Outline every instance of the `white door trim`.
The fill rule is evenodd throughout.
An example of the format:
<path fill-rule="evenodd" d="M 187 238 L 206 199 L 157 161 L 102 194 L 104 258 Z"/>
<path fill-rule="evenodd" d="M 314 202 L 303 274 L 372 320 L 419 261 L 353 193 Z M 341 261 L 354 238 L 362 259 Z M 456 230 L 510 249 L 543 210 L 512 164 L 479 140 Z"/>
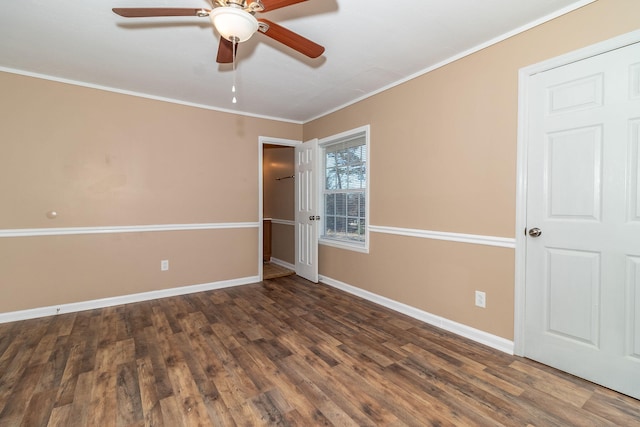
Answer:
<path fill-rule="evenodd" d="M 261 281 L 263 280 L 263 211 L 264 207 L 263 180 L 263 145 L 268 144 L 293 147 L 302 144 L 302 141 L 264 136 L 259 136 L 258 143 L 258 193 L 259 197 L 258 210 L 258 220 L 259 226 L 258 231 L 259 235 L 258 244 L 258 256 L 257 260 L 258 266 L 258 276 Z"/>
<path fill-rule="evenodd" d="M 527 195 L 528 133 L 529 93 L 530 77 L 536 74 L 640 42 L 640 29 L 569 53 L 523 68 L 519 70 L 518 107 L 517 162 L 516 222 L 515 239 L 515 277 L 514 340 L 514 354 L 524 356 L 525 306 L 526 240 L 525 236 L 527 205 Z"/>

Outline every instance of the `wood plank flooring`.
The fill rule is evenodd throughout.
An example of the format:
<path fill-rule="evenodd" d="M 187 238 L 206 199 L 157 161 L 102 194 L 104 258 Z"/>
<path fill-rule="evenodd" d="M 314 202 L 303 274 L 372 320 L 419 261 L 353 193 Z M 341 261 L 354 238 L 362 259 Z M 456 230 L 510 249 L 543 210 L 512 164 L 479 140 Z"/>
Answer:
<path fill-rule="evenodd" d="M 269 279 L 273 279 L 287 276 L 295 274 L 295 272 L 275 263 L 271 262 L 266 262 L 268 263 L 263 263 L 263 279 L 265 280 Z"/>
<path fill-rule="evenodd" d="M 316 286 L 294 275 L 256 284 L 152 301 L 0 325 L 0 426 L 167 426 L 365 426 L 640 426 L 640 402 L 525 359 L 509 356 L 321 284 Z"/>

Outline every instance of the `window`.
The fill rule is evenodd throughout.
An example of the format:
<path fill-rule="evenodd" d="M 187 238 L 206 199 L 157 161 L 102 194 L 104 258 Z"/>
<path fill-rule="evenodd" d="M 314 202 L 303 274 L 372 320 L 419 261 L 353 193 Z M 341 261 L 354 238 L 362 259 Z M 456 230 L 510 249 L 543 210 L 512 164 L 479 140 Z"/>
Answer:
<path fill-rule="evenodd" d="M 323 180 L 322 197 L 323 215 L 321 243 L 364 251 L 368 249 L 368 150 L 368 139 L 369 130 L 368 126 L 321 140 L 323 163 Z"/>

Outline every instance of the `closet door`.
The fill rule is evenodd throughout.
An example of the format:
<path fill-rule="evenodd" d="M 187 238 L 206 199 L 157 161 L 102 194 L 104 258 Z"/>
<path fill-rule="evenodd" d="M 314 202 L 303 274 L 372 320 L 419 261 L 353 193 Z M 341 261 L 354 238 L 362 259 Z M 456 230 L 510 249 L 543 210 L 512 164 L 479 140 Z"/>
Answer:
<path fill-rule="evenodd" d="M 640 128 L 640 45 L 636 44 L 541 73 L 530 78 L 527 197 L 525 356 L 640 399 L 640 190 L 639 154 Z"/>

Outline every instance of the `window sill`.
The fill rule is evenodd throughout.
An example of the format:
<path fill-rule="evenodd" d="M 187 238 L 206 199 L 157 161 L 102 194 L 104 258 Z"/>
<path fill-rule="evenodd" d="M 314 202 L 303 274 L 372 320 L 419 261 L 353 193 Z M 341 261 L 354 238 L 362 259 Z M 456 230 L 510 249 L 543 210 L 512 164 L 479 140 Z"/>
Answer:
<path fill-rule="evenodd" d="M 362 245 L 360 244 L 349 243 L 344 241 L 321 238 L 317 241 L 322 245 L 329 246 L 352 251 L 363 253 L 369 253 L 369 248 L 367 244 Z"/>

